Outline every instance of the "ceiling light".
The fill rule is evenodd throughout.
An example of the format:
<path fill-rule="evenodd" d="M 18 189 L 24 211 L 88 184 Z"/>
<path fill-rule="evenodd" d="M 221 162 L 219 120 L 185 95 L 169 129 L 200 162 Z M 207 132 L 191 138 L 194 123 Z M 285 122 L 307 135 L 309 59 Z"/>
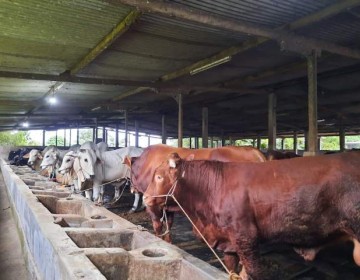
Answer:
<path fill-rule="evenodd" d="M 48 102 L 51 104 L 56 104 L 57 102 L 57 100 L 55 96 L 51 96 L 50 98 L 49 96 Z"/>
<path fill-rule="evenodd" d="M 320 119 L 316 121 L 319 123 L 324 122 L 326 120 L 324 119 Z"/>
<path fill-rule="evenodd" d="M 231 56 L 227 56 L 220 59 L 207 64 L 200 67 L 194 69 L 190 71 L 190 75 L 194 75 L 201 72 L 212 68 L 222 64 L 230 61 L 231 60 Z"/>
<path fill-rule="evenodd" d="M 91 111 L 95 111 L 101 109 L 101 106 L 97 106 L 99 107 L 92 108 Z"/>
<path fill-rule="evenodd" d="M 29 123 L 27 122 L 23 122 L 22 125 L 24 127 L 29 127 Z"/>

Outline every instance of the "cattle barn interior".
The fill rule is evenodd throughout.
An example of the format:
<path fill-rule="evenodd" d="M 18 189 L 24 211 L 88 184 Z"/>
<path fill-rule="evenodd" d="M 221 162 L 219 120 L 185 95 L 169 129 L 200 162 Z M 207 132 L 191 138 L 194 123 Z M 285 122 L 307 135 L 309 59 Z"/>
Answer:
<path fill-rule="evenodd" d="M 269 138 L 269 149 L 275 149 L 276 137 L 305 136 L 309 155 L 319 152 L 318 135 L 335 135 L 340 137 L 340 146 L 344 147 L 344 135 L 360 135 L 360 0 L 245 0 L 241 1 L 179 0 L 81 0 L 75 1 L 17 0 L 0 2 L 0 131 L 23 130 L 47 130 L 102 127 L 141 132 L 181 140 L 188 137 L 198 137 L 203 139 L 202 147 L 206 147 L 210 138 L 220 141 L 247 138 L 254 139 Z M 56 97 L 57 104 L 49 104 L 50 97 Z M 30 127 L 22 127 L 27 121 Z"/>
<path fill-rule="evenodd" d="M 134 1 L 126 0 L 96 1 L 4 1 L 0 3 L 1 22 L 0 107 L 0 130 L 22 129 L 21 122 L 28 121 L 32 129 L 54 130 L 60 128 L 99 126 L 135 130 L 135 124 L 141 132 L 161 135 L 163 119 L 167 137 L 237 137 L 267 137 L 269 133 L 280 135 L 307 134 L 310 125 L 310 135 L 316 133 L 338 135 L 342 130 L 349 134 L 360 132 L 358 124 L 360 95 L 359 65 L 360 12 L 359 1 L 312 0 L 300 1 Z M 56 105 L 50 105 L 47 99 L 54 95 L 59 101 Z M 203 136 L 203 122 L 208 126 Z M 272 96 L 276 97 L 275 103 L 269 102 Z"/>

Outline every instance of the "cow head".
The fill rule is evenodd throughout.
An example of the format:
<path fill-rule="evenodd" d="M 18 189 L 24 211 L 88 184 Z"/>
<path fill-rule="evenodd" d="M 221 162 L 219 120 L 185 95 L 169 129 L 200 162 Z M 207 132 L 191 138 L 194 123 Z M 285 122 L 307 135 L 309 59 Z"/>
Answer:
<path fill-rule="evenodd" d="M 144 195 L 144 201 L 146 205 L 150 207 L 157 206 L 163 206 L 166 200 L 166 197 L 157 197 L 155 196 L 167 195 L 174 186 L 175 189 L 175 185 L 182 176 L 182 160 L 177 153 L 171 153 L 168 157 L 160 166 L 156 168 L 151 181 Z M 193 155 L 191 155 L 185 160 L 193 160 Z M 176 188 L 174 192 L 176 194 Z"/>
<path fill-rule="evenodd" d="M 23 157 L 26 158 L 25 156 L 29 155 L 28 156 L 28 164 L 29 166 L 33 166 L 36 161 L 38 160 L 42 160 L 43 158 L 40 151 L 36 149 L 32 149 L 29 154 L 28 154 Z"/>
<path fill-rule="evenodd" d="M 43 169 L 49 166 L 55 166 L 55 165 L 59 159 L 59 152 L 58 150 L 50 149 L 44 155 L 41 165 L 40 165 L 42 169 Z"/>
<path fill-rule="evenodd" d="M 95 152 L 93 150 L 89 149 L 80 149 L 80 150 L 75 159 L 73 164 L 74 168 L 74 170 L 76 173 L 80 182 L 82 183 L 95 177 L 95 166 L 97 161 L 97 157 Z"/>
<path fill-rule="evenodd" d="M 60 174 L 65 175 L 65 174 L 70 172 L 70 171 L 73 167 L 75 159 L 76 157 L 77 159 L 77 153 L 73 151 L 69 151 L 71 152 L 66 153 L 62 161 L 62 163 L 58 171 Z"/>

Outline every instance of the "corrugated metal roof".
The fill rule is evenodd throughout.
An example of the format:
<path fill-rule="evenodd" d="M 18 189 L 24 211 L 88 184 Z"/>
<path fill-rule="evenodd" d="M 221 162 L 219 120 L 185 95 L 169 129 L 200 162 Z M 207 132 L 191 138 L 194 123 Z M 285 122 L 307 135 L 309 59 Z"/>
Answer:
<path fill-rule="evenodd" d="M 241 20 L 273 28 L 286 24 L 315 12 L 337 2 L 336 0 L 323 0 L 319 1 L 309 0 L 258 0 L 220 0 L 216 1 L 208 0 L 189 0 L 185 1 L 179 0 L 171 0 L 173 2 L 207 12 L 236 20 Z"/>
<path fill-rule="evenodd" d="M 64 1 L 30 0 L 18 0 L 14 1 L 0 1 L 0 19 L 1 23 L 0 34 L 0 41 L 1 65 L 3 70 L 51 73 L 61 73 L 72 66 L 93 47 L 130 11 L 130 7 L 118 6 L 113 6 L 103 1 L 94 0 Z"/>

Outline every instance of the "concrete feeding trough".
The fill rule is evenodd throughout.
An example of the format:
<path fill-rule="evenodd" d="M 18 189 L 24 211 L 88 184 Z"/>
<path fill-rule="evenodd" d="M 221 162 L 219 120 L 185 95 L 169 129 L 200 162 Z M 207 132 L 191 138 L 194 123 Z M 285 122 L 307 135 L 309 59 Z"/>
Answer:
<path fill-rule="evenodd" d="M 109 211 L 102 207 L 98 207 L 80 195 L 75 195 L 51 182 L 37 180 L 34 174 L 27 173 L 25 168 L 21 170 L 29 185 L 19 178 L 4 161 L 0 160 L 1 167 L 10 198 L 16 211 L 19 224 L 24 235 L 24 248 L 28 253 L 29 263 L 33 265 L 33 270 L 39 275 L 39 279 L 118 279 L 129 279 L 133 280 L 145 277 L 152 280 L 163 279 L 185 280 L 192 279 L 202 280 L 209 279 L 227 279 L 227 275 L 217 269 L 174 246 L 165 242 L 157 237 Z M 18 172 L 20 168 L 14 168 Z"/>

